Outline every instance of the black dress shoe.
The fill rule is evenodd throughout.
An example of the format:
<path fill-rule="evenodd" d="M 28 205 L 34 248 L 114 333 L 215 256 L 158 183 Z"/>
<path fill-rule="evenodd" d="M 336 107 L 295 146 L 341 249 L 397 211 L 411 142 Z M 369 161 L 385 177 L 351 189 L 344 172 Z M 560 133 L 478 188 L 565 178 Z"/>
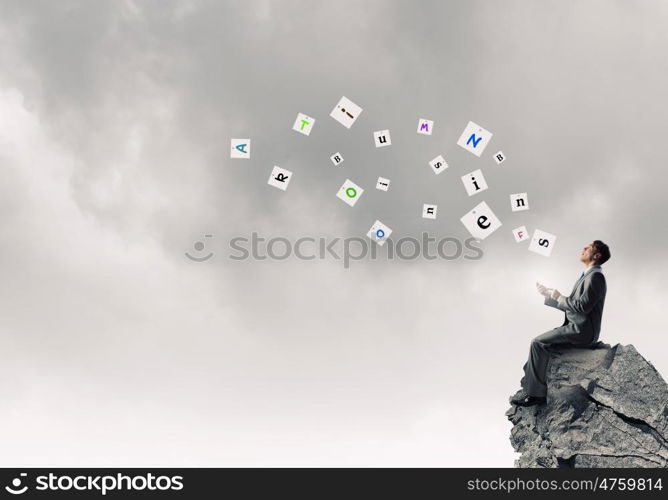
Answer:
<path fill-rule="evenodd" d="M 546 397 L 540 397 L 523 394 L 519 395 L 510 402 L 518 406 L 522 406 L 526 407 L 546 403 Z"/>

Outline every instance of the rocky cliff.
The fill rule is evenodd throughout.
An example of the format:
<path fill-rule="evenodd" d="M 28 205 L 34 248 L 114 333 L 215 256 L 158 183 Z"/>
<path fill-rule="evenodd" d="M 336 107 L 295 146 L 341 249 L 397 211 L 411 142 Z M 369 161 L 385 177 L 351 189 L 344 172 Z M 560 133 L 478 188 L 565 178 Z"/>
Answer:
<path fill-rule="evenodd" d="M 547 404 L 529 407 L 512 407 L 505 413 L 513 425 L 510 438 L 512 446 L 522 455 L 515 461 L 515 467 L 668 467 L 668 387 L 653 365 L 642 357 L 632 345 L 623 346 L 618 344 L 613 347 L 599 342 L 594 348 L 552 347 L 548 375 Z"/>

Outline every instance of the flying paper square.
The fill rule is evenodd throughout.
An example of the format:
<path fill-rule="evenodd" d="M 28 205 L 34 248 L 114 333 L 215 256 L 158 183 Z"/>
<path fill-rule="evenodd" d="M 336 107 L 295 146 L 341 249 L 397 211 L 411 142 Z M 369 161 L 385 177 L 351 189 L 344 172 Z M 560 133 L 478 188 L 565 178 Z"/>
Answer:
<path fill-rule="evenodd" d="M 420 134 L 427 135 L 431 135 L 432 133 L 433 126 L 434 122 L 431 120 L 423 119 L 419 119 L 417 133 Z"/>
<path fill-rule="evenodd" d="M 312 129 L 315 122 L 315 119 L 308 116 L 302 113 L 298 113 L 298 115 L 293 126 L 293 130 L 294 130 L 305 135 L 310 135 Z"/>
<path fill-rule="evenodd" d="M 236 159 L 242 158 L 245 159 L 250 159 L 251 143 L 250 139 L 236 139 L 232 138 L 231 141 L 231 158 Z"/>
<path fill-rule="evenodd" d="M 436 219 L 437 213 L 437 205 L 427 204 L 423 204 L 423 210 L 422 217 L 425 218 L 432 219 Z"/>
<path fill-rule="evenodd" d="M 498 229 L 502 224 L 487 204 L 483 201 L 466 214 L 460 219 L 461 221 L 471 234 L 475 238 L 482 240 Z"/>
<path fill-rule="evenodd" d="M 389 130 L 383 130 L 374 132 L 374 143 L 377 148 L 391 145 L 391 139 Z"/>
<path fill-rule="evenodd" d="M 528 196 L 527 193 L 518 193 L 514 194 L 511 194 L 510 197 L 511 208 L 512 212 L 529 210 Z"/>
<path fill-rule="evenodd" d="M 472 172 L 461 177 L 463 183 L 468 195 L 471 196 L 489 188 L 480 169 L 477 170 Z"/>
<path fill-rule="evenodd" d="M 368 237 L 379 244 L 381 246 L 385 243 L 386 239 L 391 235 L 392 231 L 391 229 L 378 220 L 377 219 L 367 234 Z"/>
<path fill-rule="evenodd" d="M 464 131 L 457 142 L 458 145 L 477 156 L 480 157 L 482 153 L 491 139 L 493 134 L 473 122 L 469 121 Z"/>
<path fill-rule="evenodd" d="M 501 150 L 494 155 L 494 159 L 498 166 L 499 165 L 506 159 L 506 158 L 503 152 Z"/>
<path fill-rule="evenodd" d="M 292 172 L 282 168 L 278 166 L 274 166 L 268 181 L 268 184 L 282 190 L 286 190 L 290 181 L 292 177 Z"/>
<path fill-rule="evenodd" d="M 338 165 L 344 161 L 344 159 L 341 155 L 341 154 L 337 152 L 333 155 L 330 158 L 334 165 Z"/>
<path fill-rule="evenodd" d="M 385 178 L 379 177 L 377 181 L 377 183 L 376 188 L 383 191 L 388 191 L 390 182 L 390 180 Z"/>
<path fill-rule="evenodd" d="M 339 190 L 336 196 L 343 201 L 352 207 L 354 206 L 365 190 L 348 179 L 346 180 Z"/>
<path fill-rule="evenodd" d="M 438 174 L 448 168 L 448 165 L 441 154 L 430 161 L 429 164 L 435 174 Z"/>
<path fill-rule="evenodd" d="M 347 128 L 350 129 L 363 110 L 357 105 L 344 96 L 343 96 L 337 104 L 330 114 L 330 116 Z"/>
<path fill-rule="evenodd" d="M 527 240 L 529 236 L 528 232 L 525 226 L 521 226 L 512 230 L 514 238 L 517 243 Z"/>
<path fill-rule="evenodd" d="M 536 229 L 534 232 L 530 243 L 528 249 L 533 252 L 537 253 L 546 257 L 550 256 L 556 240 L 556 236 L 552 234 Z"/>

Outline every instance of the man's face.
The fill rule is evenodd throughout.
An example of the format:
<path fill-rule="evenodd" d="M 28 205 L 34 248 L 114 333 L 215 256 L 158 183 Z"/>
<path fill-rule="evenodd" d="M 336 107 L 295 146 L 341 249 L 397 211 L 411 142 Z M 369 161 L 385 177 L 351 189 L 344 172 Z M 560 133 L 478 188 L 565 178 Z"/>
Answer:
<path fill-rule="evenodd" d="M 584 247 L 581 253 L 580 260 L 584 263 L 590 263 L 595 261 L 595 257 L 598 255 L 594 246 L 592 242 L 590 244 Z"/>

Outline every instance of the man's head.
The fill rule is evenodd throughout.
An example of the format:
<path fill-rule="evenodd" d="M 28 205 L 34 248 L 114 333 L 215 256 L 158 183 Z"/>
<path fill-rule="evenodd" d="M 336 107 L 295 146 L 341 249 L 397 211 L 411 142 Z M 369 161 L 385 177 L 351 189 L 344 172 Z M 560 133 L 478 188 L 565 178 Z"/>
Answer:
<path fill-rule="evenodd" d="M 583 248 L 580 259 L 585 265 L 601 265 L 610 259 L 610 254 L 609 247 L 603 242 L 599 240 L 594 240 L 593 242 Z"/>

